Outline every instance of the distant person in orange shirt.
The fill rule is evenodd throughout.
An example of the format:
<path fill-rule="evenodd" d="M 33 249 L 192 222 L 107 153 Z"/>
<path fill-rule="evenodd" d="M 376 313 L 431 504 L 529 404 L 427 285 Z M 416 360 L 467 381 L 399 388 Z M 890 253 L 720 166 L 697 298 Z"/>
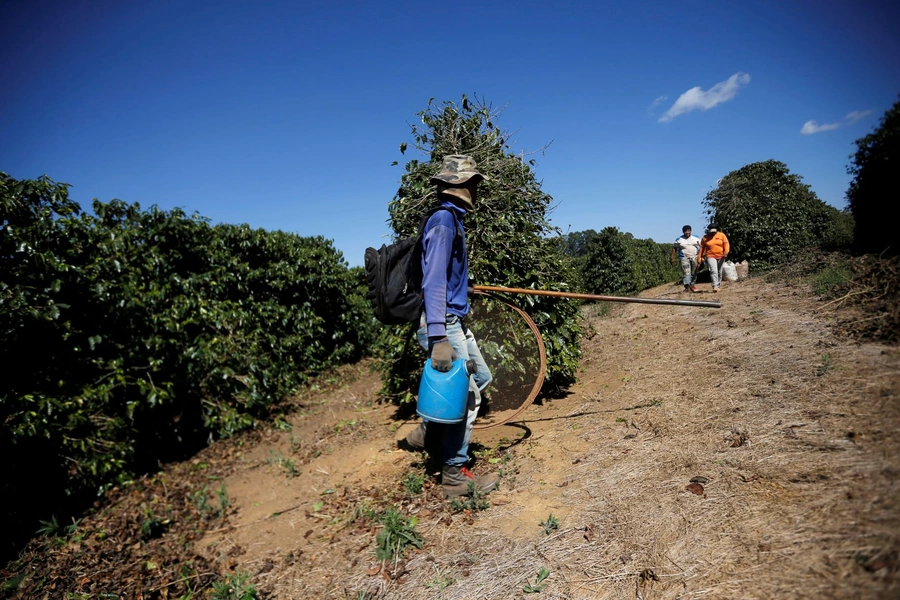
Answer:
<path fill-rule="evenodd" d="M 702 261 L 705 260 L 710 273 L 713 292 L 718 293 L 720 284 L 722 277 L 722 269 L 730 251 L 730 244 L 727 236 L 719 230 L 717 224 L 711 223 L 707 229 L 706 233 L 700 242 L 700 248 L 698 256 L 698 264 L 703 264 Z"/>

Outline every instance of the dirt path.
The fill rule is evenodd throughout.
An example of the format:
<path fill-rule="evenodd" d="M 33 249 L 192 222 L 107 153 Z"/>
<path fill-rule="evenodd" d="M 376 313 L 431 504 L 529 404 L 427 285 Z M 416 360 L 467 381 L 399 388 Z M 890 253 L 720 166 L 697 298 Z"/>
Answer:
<path fill-rule="evenodd" d="M 375 402 L 379 380 L 360 366 L 354 383 L 304 396 L 307 409 L 292 418 L 291 431 L 275 432 L 243 451 L 224 483 L 234 508 L 225 526 L 206 535 L 197 547 L 221 567 L 249 573 L 266 598 L 388 598 L 506 599 L 532 596 L 523 592 L 543 566 L 551 572 L 538 598 L 900 598 L 900 352 L 896 347 L 856 343 L 833 335 L 818 303 L 803 290 L 753 279 L 723 287 L 721 310 L 624 304 L 604 318 L 588 316 L 594 333 L 585 343 L 580 382 L 568 396 L 528 408 L 517 423 L 475 433 L 476 471 L 500 470 L 504 480 L 485 511 L 454 512 L 430 480 L 418 495 L 403 486 L 408 476 L 423 473 L 422 457 L 397 447 L 414 422 L 397 421 L 395 408 Z M 376 528 L 360 515 L 394 504 L 415 517 L 426 545 L 398 563 L 382 567 L 374 558 Z M 643 295 L 681 297 L 669 285 Z M 559 522 L 556 530 L 543 527 L 551 514 Z"/>

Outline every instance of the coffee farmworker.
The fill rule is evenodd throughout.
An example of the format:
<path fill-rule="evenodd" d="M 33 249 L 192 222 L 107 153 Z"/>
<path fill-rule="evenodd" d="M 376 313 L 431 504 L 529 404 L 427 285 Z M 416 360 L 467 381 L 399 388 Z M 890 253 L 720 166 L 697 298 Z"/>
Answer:
<path fill-rule="evenodd" d="M 698 268 L 698 258 L 701 240 L 697 237 L 692 235 L 692 229 L 690 225 L 685 225 L 682 230 L 682 235 L 678 237 L 673 245 L 669 260 L 670 264 L 674 264 L 674 259 L 677 251 L 683 273 L 683 282 L 684 290 L 695 292 L 696 288 L 695 286 Z"/>
<path fill-rule="evenodd" d="M 710 223 L 704 236 L 701 240 L 700 249 L 698 256 L 698 262 L 705 260 L 710 273 L 713 292 L 718 293 L 721 280 L 722 280 L 722 269 L 730 251 L 730 244 L 726 235 L 720 231 L 717 223 Z"/>

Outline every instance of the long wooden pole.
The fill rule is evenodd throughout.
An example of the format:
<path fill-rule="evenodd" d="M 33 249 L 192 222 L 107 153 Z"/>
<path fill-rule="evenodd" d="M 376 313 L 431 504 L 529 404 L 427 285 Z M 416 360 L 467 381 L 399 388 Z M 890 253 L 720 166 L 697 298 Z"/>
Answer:
<path fill-rule="evenodd" d="M 588 300 L 598 301 L 621 302 L 652 304 L 690 306 L 712 308 L 721 308 L 721 303 L 717 301 L 705 301 L 647 298 L 611 296 L 563 292 L 532 289 L 479 285 L 474 285 L 474 291 L 507 293 L 544 296 L 549 296 Z"/>

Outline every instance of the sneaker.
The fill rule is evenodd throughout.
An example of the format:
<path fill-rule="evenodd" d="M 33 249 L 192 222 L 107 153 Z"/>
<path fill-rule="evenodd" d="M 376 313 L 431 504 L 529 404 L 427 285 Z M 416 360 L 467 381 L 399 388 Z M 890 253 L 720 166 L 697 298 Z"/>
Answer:
<path fill-rule="evenodd" d="M 406 436 L 405 440 L 409 447 L 415 450 L 425 450 L 426 423 L 422 422 L 411 432 Z"/>
<path fill-rule="evenodd" d="M 691 292 L 697 292 L 697 290 L 695 286 L 694 285 L 690 285 L 689 288 Z"/>
<path fill-rule="evenodd" d="M 496 489 L 499 482 L 499 476 L 495 474 L 475 477 L 467 468 L 451 465 L 444 465 L 442 473 L 442 488 L 445 495 L 449 497 L 465 496 L 470 494 L 470 484 L 474 484 L 474 489 L 479 490 L 482 494 L 487 494 Z"/>
<path fill-rule="evenodd" d="M 687 285 L 684 285 L 684 291 L 689 291 L 691 286 Z"/>

